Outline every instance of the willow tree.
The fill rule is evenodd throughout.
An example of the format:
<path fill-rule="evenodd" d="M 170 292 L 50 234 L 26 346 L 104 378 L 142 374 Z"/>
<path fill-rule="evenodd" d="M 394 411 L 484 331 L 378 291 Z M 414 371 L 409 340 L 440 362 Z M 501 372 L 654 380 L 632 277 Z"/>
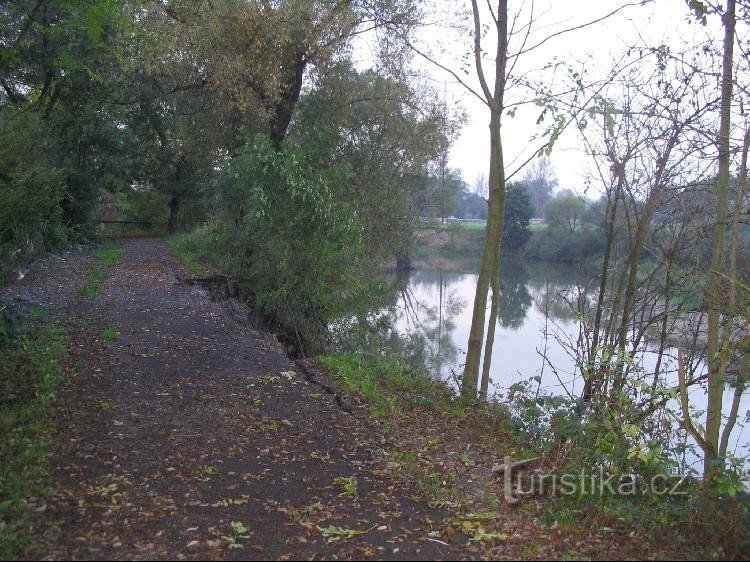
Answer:
<path fill-rule="evenodd" d="M 415 23 L 418 13 L 413 1 L 367 0 L 346 1 L 336 0 L 282 0 L 275 2 L 260 0 L 172 0 L 164 9 L 174 22 L 175 56 L 182 57 L 184 48 L 197 55 L 200 61 L 199 72 L 227 107 L 245 122 L 246 129 L 267 134 L 278 149 L 282 146 L 311 67 L 324 68 L 332 62 L 345 58 L 350 50 L 351 39 L 363 33 L 376 33 L 387 27 L 403 30 Z M 393 36 L 383 37 L 383 51 L 392 48 Z"/>

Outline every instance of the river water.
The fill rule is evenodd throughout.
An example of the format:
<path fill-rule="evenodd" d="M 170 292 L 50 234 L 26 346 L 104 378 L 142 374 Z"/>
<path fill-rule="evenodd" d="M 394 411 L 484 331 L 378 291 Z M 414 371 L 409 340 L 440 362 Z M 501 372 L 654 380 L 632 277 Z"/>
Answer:
<path fill-rule="evenodd" d="M 555 264 L 543 264 L 504 257 L 502 272 L 502 297 L 495 337 L 491 369 L 490 394 L 502 400 L 515 383 L 527 381 L 543 394 L 564 395 L 574 398 L 580 397 L 584 381 L 576 368 L 574 358 L 579 327 L 577 316 L 564 297 L 573 293 L 583 284 L 592 283 L 592 278 L 578 268 Z M 398 287 L 396 299 L 388 308 L 392 329 L 388 334 L 391 345 L 408 354 L 435 376 L 456 385 L 456 376 L 462 372 L 471 320 L 472 307 L 477 278 L 476 272 L 418 271 L 392 281 Z M 750 400 L 746 392 L 741 403 L 740 415 L 730 443 L 730 450 L 738 457 L 747 459 L 750 452 Z M 668 349 L 665 359 L 667 385 L 677 385 L 675 372 L 677 349 Z M 645 380 L 649 380 L 649 367 L 653 373 L 655 354 L 645 351 L 636 360 Z M 691 391 L 691 405 L 699 411 L 706 407 L 706 389 L 697 384 Z M 697 467 L 699 458 L 689 451 L 680 461 Z M 725 412 L 729 411 L 733 389 L 728 387 L 725 393 Z"/>

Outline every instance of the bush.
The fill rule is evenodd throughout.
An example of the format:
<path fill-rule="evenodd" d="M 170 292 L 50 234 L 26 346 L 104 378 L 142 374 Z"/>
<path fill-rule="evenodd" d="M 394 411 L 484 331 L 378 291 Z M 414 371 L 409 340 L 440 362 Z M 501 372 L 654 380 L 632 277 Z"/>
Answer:
<path fill-rule="evenodd" d="M 0 273 L 3 280 L 8 270 L 18 263 L 47 251 L 64 245 L 75 232 L 63 223 L 63 205 L 67 197 L 64 171 L 56 165 L 57 158 L 54 143 L 45 132 L 45 126 L 40 117 L 32 112 L 14 114 L 8 111 L 0 111 Z"/>
<path fill-rule="evenodd" d="M 354 211 L 335 195 L 344 189 L 349 179 L 349 169 L 343 165 L 322 169 L 315 167 L 315 155 L 304 149 L 286 147 L 278 152 L 266 137 L 257 137 L 233 161 L 220 181 L 217 196 L 218 217 L 192 240 L 202 248 L 197 252 L 219 269 L 228 273 L 250 291 L 249 297 L 256 311 L 271 329 L 299 352 L 306 354 L 325 345 L 329 321 L 338 317 L 362 313 L 370 308 L 382 283 L 377 277 L 374 264 L 366 259 L 362 241 L 363 229 Z"/>
<path fill-rule="evenodd" d="M 600 231 L 592 229 L 579 229 L 573 232 L 563 229 L 548 228 L 543 230 L 534 231 L 525 248 L 525 255 L 530 258 L 548 261 L 574 262 L 599 255 L 604 249 L 605 241 Z"/>

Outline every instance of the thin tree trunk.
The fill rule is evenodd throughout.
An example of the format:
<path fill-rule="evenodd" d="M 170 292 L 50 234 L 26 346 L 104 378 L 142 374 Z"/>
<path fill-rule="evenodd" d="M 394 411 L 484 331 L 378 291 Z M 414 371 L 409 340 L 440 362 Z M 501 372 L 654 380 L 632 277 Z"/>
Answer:
<path fill-rule="evenodd" d="M 476 401 L 479 370 L 485 324 L 487 298 L 492 277 L 499 274 L 499 268 L 505 205 L 505 176 L 501 135 L 501 121 L 506 78 L 508 23 L 508 11 L 507 0 L 499 0 L 494 22 L 497 30 L 497 48 L 495 58 L 495 77 L 494 90 L 491 91 L 486 80 L 482 64 L 483 54 L 481 46 L 482 28 L 477 0 L 471 0 L 474 23 L 474 55 L 477 74 L 487 104 L 490 109 L 490 157 L 488 214 L 485 245 L 476 289 L 461 392 L 463 398 Z M 487 366 L 489 370 L 490 355 Z"/>
<path fill-rule="evenodd" d="M 619 198 L 623 180 L 621 173 L 618 177 L 613 200 L 608 201 L 606 217 L 606 232 L 605 237 L 606 243 L 602 266 L 600 283 L 592 337 L 591 347 L 589 351 L 588 372 L 585 382 L 583 397 L 586 402 L 590 401 L 598 389 L 603 374 L 601 365 L 596 365 L 599 352 L 601 323 L 603 311 L 611 257 L 614 241 L 614 232 Z"/>
<path fill-rule="evenodd" d="M 707 449 L 704 460 L 704 478 L 710 483 L 715 472 L 719 451 L 719 435 L 722 416 L 722 403 L 724 388 L 724 363 L 720 347 L 720 326 L 722 297 L 721 286 L 724 252 L 724 240 L 726 235 L 729 182 L 731 105 L 733 90 L 732 77 L 736 0 L 727 0 L 727 7 L 723 22 L 725 33 L 724 37 L 720 127 L 718 137 L 719 161 L 719 171 L 712 255 L 709 277 L 705 293 L 708 306 L 707 358 L 708 366 L 708 398 L 706 420 L 706 437 Z"/>
<path fill-rule="evenodd" d="M 177 197 L 172 197 L 168 204 L 168 214 L 167 229 L 169 233 L 173 233 L 176 231 L 177 221 L 177 214 L 179 203 Z"/>
<path fill-rule="evenodd" d="M 499 270 L 499 257 L 501 249 L 501 240 L 505 201 L 505 182 L 502 158 L 502 146 L 500 136 L 500 115 L 498 111 L 492 111 L 490 130 L 491 135 L 490 192 L 490 200 L 486 232 L 486 238 L 481 267 L 476 290 L 462 388 L 462 397 L 476 400 L 480 360 L 482 348 L 486 315 L 487 297 L 492 276 L 497 274 L 493 269 Z"/>
<path fill-rule="evenodd" d="M 740 245 L 739 220 L 742 215 L 747 178 L 747 172 L 748 150 L 750 146 L 750 128 L 747 128 L 744 138 L 735 204 L 732 220 L 732 235 L 729 262 L 729 310 L 732 318 L 736 316 L 737 286 L 737 253 Z M 735 387 L 732 404 L 726 424 L 722 432 L 719 447 L 719 454 L 722 458 L 726 456 L 730 435 L 736 424 L 741 398 L 746 386 L 746 378 L 750 368 L 750 337 L 746 337 L 739 344 L 740 348 L 745 350 Z M 731 345 L 733 325 L 731 322 L 726 331 L 726 345 Z"/>
<path fill-rule="evenodd" d="M 500 285 L 499 270 L 499 254 L 495 262 L 491 282 L 491 308 L 485 343 L 485 349 L 482 368 L 482 375 L 480 389 L 480 400 L 487 400 L 491 362 L 494 344 L 495 333 L 499 308 Z"/>

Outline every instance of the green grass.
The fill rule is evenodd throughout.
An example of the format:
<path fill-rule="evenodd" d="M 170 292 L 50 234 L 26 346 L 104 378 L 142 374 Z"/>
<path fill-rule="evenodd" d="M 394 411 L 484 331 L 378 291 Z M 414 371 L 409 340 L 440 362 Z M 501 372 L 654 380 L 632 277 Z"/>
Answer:
<path fill-rule="evenodd" d="M 120 334 L 114 326 L 106 326 L 100 333 L 100 339 L 107 341 L 111 341 L 117 338 L 117 336 Z"/>
<path fill-rule="evenodd" d="M 458 220 L 442 222 L 438 218 L 422 224 L 424 228 L 429 228 L 439 230 L 455 230 L 478 231 L 484 232 L 486 229 L 486 220 L 482 219 L 476 219 Z"/>
<path fill-rule="evenodd" d="M 124 251 L 124 248 L 111 247 L 98 250 L 95 255 L 95 261 L 88 276 L 87 280 L 81 288 L 80 292 L 83 297 L 89 300 L 96 298 L 101 292 L 104 284 L 109 277 L 109 270 L 121 257 Z"/>
<path fill-rule="evenodd" d="M 399 356 L 377 357 L 355 353 L 319 356 L 318 360 L 332 372 L 338 383 L 347 392 L 360 395 L 367 401 L 374 416 L 383 417 L 398 413 L 401 408 L 420 407 L 439 415 L 461 420 L 478 433 L 487 444 L 505 447 L 510 439 L 509 413 L 501 404 L 489 403 L 467 403 L 443 382 L 431 378 L 428 374 L 410 367 Z"/>
<path fill-rule="evenodd" d="M 65 331 L 37 314 L 23 334 L 0 341 L 0 558 L 13 559 L 24 554 L 33 543 L 34 537 L 29 535 L 26 523 L 28 515 L 27 498 L 43 498 L 46 494 L 46 477 L 48 473 L 48 461 L 54 426 L 51 419 L 51 412 L 59 379 L 60 365 L 67 353 L 67 339 Z"/>
<path fill-rule="evenodd" d="M 537 224 L 529 224 L 529 230 L 532 232 L 541 232 L 546 230 L 547 228 L 547 224 L 545 223 L 539 223 Z"/>
<path fill-rule="evenodd" d="M 370 405 L 374 416 L 383 417 L 393 412 L 400 402 L 410 402 L 416 404 L 435 407 L 442 401 L 449 400 L 450 391 L 446 388 L 442 388 L 426 375 L 407 366 L 399 358 L 371 358 L 360 354 L 349 353 L 345 354 L 319 356 L 319 361 L 332 371 L 338 382 L 348 393 L 361 395 Z"/>
<path fill-rule="evenodd" d="M 201 253 L 201 248 L 197 239 L 192 233 L 181 233 L 171 235 L 165 239 L 173 254 L 178 257 L 189 272 L 196 277 L 209 277 L 217 272 L 206 264 Z"/>

